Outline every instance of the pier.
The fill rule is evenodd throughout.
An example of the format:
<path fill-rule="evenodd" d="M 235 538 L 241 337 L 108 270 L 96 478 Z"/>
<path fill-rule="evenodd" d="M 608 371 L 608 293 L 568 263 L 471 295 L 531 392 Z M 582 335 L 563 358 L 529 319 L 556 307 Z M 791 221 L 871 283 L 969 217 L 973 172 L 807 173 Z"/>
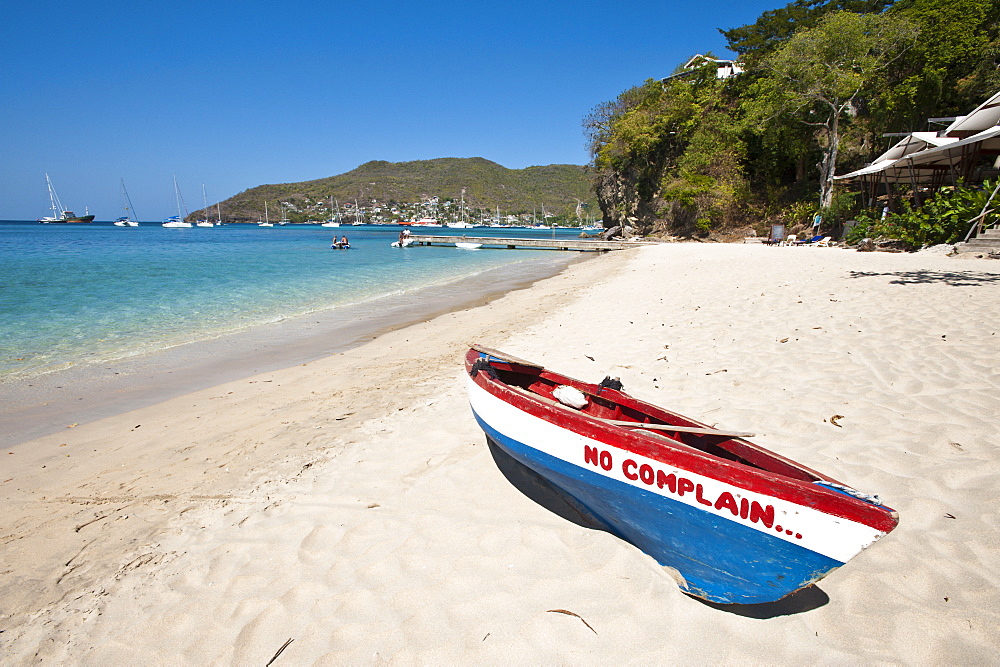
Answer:
<path fill-rule="evenodd" d="M 630 241 L 607 241 L 599 239 L 566 238 L 554 239 L 522 238 L 511 238 L 433 235 L 420 235 L 414 234 L 409 237 L 414 245 L 454 245 L 458 243 L 467 243 L 480 244 L 484 248 L 528 249 L 529 248 L 540 249 L 584 251 L 606 251 L 619 250 L 647 245 L 647 243 Z"/>

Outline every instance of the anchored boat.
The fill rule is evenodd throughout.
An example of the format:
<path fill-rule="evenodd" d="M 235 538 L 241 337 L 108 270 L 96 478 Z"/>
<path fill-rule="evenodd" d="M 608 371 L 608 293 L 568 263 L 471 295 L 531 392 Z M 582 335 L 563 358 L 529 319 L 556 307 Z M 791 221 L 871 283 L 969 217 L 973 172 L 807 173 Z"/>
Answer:
<path fill-rule="evenodd" d="M 716 429 L 629 396 L 614 379 L 595 384 L 578 381 L 524 360 L 481 346 L 473 346 L 466 355 L 467 387 L 473 413 L 489 439 L 517 461 L 537 473 L 605 528 L 674 570 L 683 591 L 712 602 L 753 604 L 776 601 L 823 578 L 895 528 L 899 515 L 873 497 L 745 440 L 751 434 Z"/>
<path fill-rule="evenodd" d="M 84 216 L 78 216 L 73 212 L 64 208 L 61 201 L 56 193 L 48 174 L 45 174 L 49 194 L 52 216 L 46 216 L 38 219 L 38 222 L 43 224 L 54 223 L 92 223 L 96 215 L 89 214 L 89 209 Z"/>
<path fill-rule="evenodd" d="M 167 228 L 191 228 L 193 225 L 185 220 L 181 215 L 182 204 L 183 204 L 185 217 L 187 213 L 186 204 L 184 205 L 175 174 L 173 180 L 175 192 L 175 199 L 178 213 L 176 216 L 172 216 L 165 218 L 161 226 Z"/>
<path fill-rule="evenodd" d="M 114 221 L 113 224 L 120 227 L 135 227 L 139 226 L 138 221 L 132 220 L 130 216 L 134 214 L 134 211 L 122 177 L 121 182 L 121 191 L 122 207 L 125 214 Z"/>

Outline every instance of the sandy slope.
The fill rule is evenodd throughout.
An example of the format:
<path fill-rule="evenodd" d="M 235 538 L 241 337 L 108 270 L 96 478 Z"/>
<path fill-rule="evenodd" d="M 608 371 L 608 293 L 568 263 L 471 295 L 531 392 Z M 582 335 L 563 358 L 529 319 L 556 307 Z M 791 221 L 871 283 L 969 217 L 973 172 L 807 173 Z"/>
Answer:
<path fill-rule="evenodd" d="M 610 661 L 979 663 L 994 661 L 1000 633 L 997 485 L 1000 468 L 995 422 L 1000 406 L 1000 261 L 951 259 L 935 254 L 865 254 L 836 249 L 684 244 L 607 255 L 479 308 L 444 315 L 324 360 L 215 387 L 18 446 L 3 458 L 2 624 L 5 662 L 264 664 L 291 638 L 276 663 L 602 663 Z M 899 529 L 812 589 L 775 605 L 723 609 L 687 598 L 651 559 L 614 537 L 576 525 L 527 498 L 502 475 L 466 405 L 461 379 L 461 354 L 473 339 L 587 380 L 619 375 L 630 393 L 712 424 L 758 433 L 754 441 L 881 498 L 902 515 Z"/>

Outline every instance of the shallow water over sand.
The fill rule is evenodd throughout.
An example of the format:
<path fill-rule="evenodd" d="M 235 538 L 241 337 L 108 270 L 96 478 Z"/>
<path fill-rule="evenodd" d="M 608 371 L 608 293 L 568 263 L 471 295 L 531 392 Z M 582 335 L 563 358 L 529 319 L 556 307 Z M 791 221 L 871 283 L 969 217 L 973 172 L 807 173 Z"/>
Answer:
<path fill-rule="evenodd" d="M 153 222 L 134 228 L 118 228 L 108 224 L 52 225 L 5 223 L 0 224 L 0 380 L 24 378 L 84 364 L 98 364 L 229 334 L 266 324 L 317 313 L 342 313 L 344 320 L 379 314 L 388 298 L 403 296 L 416 300 L 426 287 L 461 286 L 477 275 L 492 271 L 496 282 L 536 274 L 542 264 L 552 274 L 556 253 L 522 250 L 463 251 L 448 247 L 390 248 L 401 228 L 367 226 L 332 229 L 309 225 L 263 228 L 252 225 L 229 225 L 214 228 L 166 229 Z M 525 237 L 552 236 L 553 231 L 476 229 L 475 233 Z M 349 237 L 352 248 L 348 252 L 330 249 L 332 235 Z M 558 235 L 576 235 L 573 230 L 557 230 Z"/>
<path fill-rule="evenodd" d="M 115 228 L 0 224 L 0 257 L 6 283 L 0 290 L 0 415 L 4 424 L 0 448 L 80 422 L 120 413 L 201 388 L 339 353 L 386 331 L 481 301 L 552 275 L 584 254 L 548 251 L 464 250 L 448 247 L 390 248 L 399 227 L 328 229 L 318 227 L 264 228 L 237 226 L 214 229 Z M 477 235 L 551 237 L 552 231 L 475 229 Z M 332 232 L 350 237 L 351 251 L 329 249 Z"/>

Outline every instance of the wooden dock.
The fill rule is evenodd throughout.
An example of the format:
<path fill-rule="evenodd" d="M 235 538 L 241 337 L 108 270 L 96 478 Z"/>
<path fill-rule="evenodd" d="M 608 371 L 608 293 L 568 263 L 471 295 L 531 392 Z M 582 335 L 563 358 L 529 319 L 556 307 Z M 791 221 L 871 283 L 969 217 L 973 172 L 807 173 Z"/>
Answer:
<path fill-rule="evenodd" d="M 511 238 L 433 235 L 414 235 L 409 236 L 414 245 L 454 245 L 458 243 L 466 243 L 481 244 L 483 248 L 530 249 L 541 249 L 583 251 L 608 251 L 639 247 L 646 244 L 642 242 L 622 241 L 606 241 L 598 239 L 566 238 L 553 239 L 525 238 Z"/>

